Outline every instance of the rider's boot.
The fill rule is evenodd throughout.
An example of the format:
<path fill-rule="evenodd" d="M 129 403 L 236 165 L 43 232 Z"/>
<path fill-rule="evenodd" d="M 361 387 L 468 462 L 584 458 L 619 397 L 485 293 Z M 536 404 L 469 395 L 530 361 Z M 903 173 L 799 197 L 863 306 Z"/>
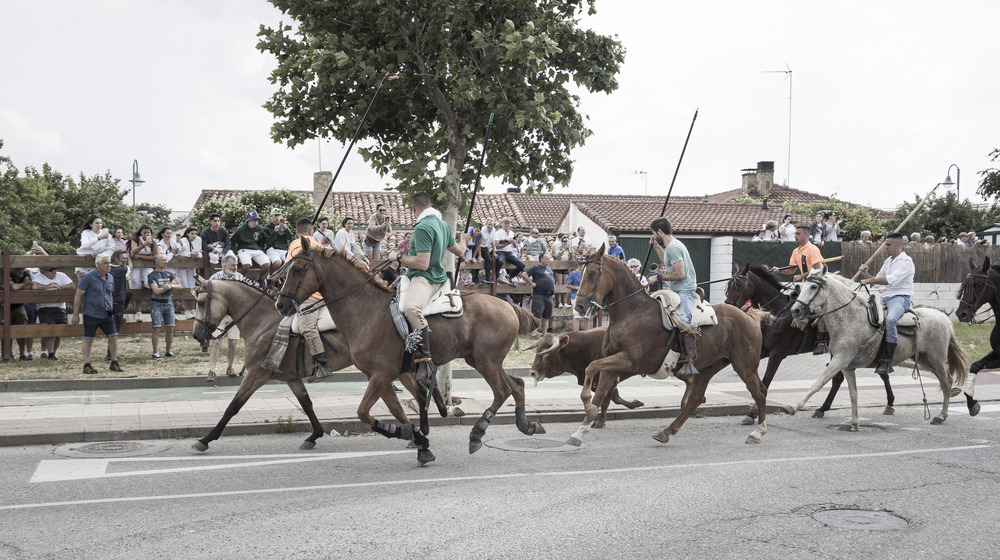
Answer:
<path fill-rule="evenodd" d="M 677 377 L 685 377 L 695 375 L 699 373 L 693 363 L 696 358 L 696 342 L 694 334 L 685 332 L 682 336 L 682 354 L 679 361 L 684 366 L 674 375 Z"/>
<path fill-rule="evenodd" d="M 813 355 L 822 355 L 828 353 L 828 346 L 829 336 L 828 332 L 824 331 L 817 331 L 816 343 L 813 351 Z"/>
<path fill-rule="evenodd" d="M 327 377 L 332 376 L 333 372 L 328 368 L 324 353 L 318 353 L 312 357 L 313 365 L 312 377 L 311 381 L 313 381 Z"/>
<path fill-rule="evenodd" d="M 890 373 L 893 358 L 897 343 L 893 342 L 885 342 L 883 354 L 875 371 L 878 374 L 885 374 Z"/>
<path fill-rule="evenodd" d="M 417 381 L 422 381 L 431 377 L 436 372 L 436 367 L 433 362 L 431 356 L 429 337 L 430 332 L 429 327 L 424 327 L 421 331 L 421 337 L 418 350 L 420 355 L 413 360 L 417 367 L 415 376 Z"/>

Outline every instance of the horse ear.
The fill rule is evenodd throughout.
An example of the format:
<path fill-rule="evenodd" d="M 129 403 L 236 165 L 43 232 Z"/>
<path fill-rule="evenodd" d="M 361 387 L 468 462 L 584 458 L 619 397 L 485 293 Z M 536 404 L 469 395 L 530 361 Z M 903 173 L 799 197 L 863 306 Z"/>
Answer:
<path fill-rule="evenodd" d="M 751 262 L 747 261 L 744 267 L 740 272 L 740 274 L 744 275 L 748 274 L 748 272 L 750 268 L 750 263 Z"/>
<path fill-rule="evenodd" d="M 974 271 L 978 269 L 979 268 L 975 261 L 974 257 L 973 256 L 969 256 L 968 258 L 968 262 L 971 270 Z"/>
<path fill-rule="evenodd" d="M 596 256 L 601 257 L 606 253 L 606 243 L 602 243 L 602 244 L 598 250 Z"/>
<path fill-rule="evenodd" d="M 204 278 L 200 275 L 196 274 L 195 278 L 197 287 L 202 287 L 205 283 L 206 282 Z"/>
<path fill-rule="evenodd" d="M 988 256 L 984 256 L 984 262 L 982 267 L 983 273 L 988 272 L 991 267 L 991 262 Z"/>

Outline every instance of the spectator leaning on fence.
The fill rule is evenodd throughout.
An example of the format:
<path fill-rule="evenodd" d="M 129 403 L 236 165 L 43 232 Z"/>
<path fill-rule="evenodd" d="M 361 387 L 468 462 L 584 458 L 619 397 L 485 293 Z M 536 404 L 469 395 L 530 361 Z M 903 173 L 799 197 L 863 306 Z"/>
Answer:
<path fill-rule="evenodd" d="M 166 326 L 165 337 L 166 344 L 164 357 L 171 358 L 176 356 L 171 351 L 175 318 L 174 308 L 172 298 L 172 289 L 181 287 L 180 282 L 174 273 L 166 269 L 166 259 L 164 255 L 157 255 L 154 271 L 150 273 L 147 280 L 151 291 L 150 302 L 152 329 L 152 358 L 158 360 L 162 358 L 157 350 L 160 328 Z"/>
<path fill-rule="evenodd" d="M 270 220 L 264 227 L 267 236 L 265 253 L 270 261 L 270 274 L 276 273 L 285 260 L 290 243 L 296 239 L 294 232 L 288 227 L 285 218 L 282 216 L 283 212 L 280 208 L 272 208 Z"/>
<path fill-rule="evenodd" d="M 15 291 L 30 290 L 32 287 L 31 275 L 23 268 L 11 268 L 9 276 L 10 290 Z M 28 315 L 23 303 L 11 304 L 10 309 L 11 325 L 23 325 L 28 324 Z M 19 359 L 23 361 L 32 360 L 34 355 L 29 356 L 26 352 L 26 341 L 31 339 L 18 338 Z"/>
<path fill-rule="evenodd" d="M 202 250 L 201 239 L 198 235 L 197 229 L 193 227 L 188 227 L 178 241 L 180 248 L 177 256 L 184 257 L 191 257 L 197 259 L 202 259 Z M 195 269 L 188 267 L 176 268 L 176 275 L 180 280 L 182 288 L 190 289 L 195 287 Z M 183 299 L 183 304 L 185 311 L 185 318 L 190 319 L 195 318 L 194 301 L 189 299 Z"/>
<path fill-rule="evenodd" d="M 209 215 L 210 225 L 201 231 L 201 244 L 204 250 L 209 252 L 209 259 L 211 264 L 218 264 L 221 257 L 229 254 L 233 254 L 228 230 L 221 223 L 221 216 L 217 213 L 213 213 Z"/>
<path fill-rule="evenodd" d="M 267 235 L 260 223 L 260 216 L 255 210 L 248 211 L 247 220 L 235 230 L 232 236 L 232 243 L 233 249 L 236 253 L 241 265 L 241 272 L 245 277 L 249 272 L 252 264 L 257 264 L 260 268 L 257 277 L 258 283 L 263 287 L 266 283 L 266 278 L 270 271 L 270 260 L 265 253 Z"/>
<path fill-rule="evenodd" d="M 74 286 L 73 282 L 68 275 L 58 271 L 52 266 L 44 266 L 39 269 L 39 272 L 32 275 L 32 290 L 52 290 Z M 68 323 L 65 302 L 56 303 L 36 303 L 37 317 L 40 324 L 47 324 L 51 325 Z M 57 360 L 53 356 L 58 349 L 61 341 L 61 337 L 46 337 L 41 339 L 41 349 L 43 353 L 47 352 L 50 360 Z"/>
<path fill-rule="evenodd" d="M 329 228 L 329 218 L 325 216 L 321 216 L 317 223 L 318 230 L 314 232 L 313 236 L 320 244 L 322 248 L 332 250 L 336 232 L 330 229 Z"/>
<path fill-rule="evenodd" d="M 77 250 L 77 255 L 94 257 L 99 254 L 106 254 L 110 255 L 114 250 L 114 240 L 108 230 L 109 229 L 103 228 L 103 221 L 99 216 L 92 214 L 84 224 L 81 229 L 81 242 L 80 246 Z M 77 267 L 75 271 L 78 279 L 85 273 L 93 268 L 85 267 Z"/>
<path fill-rule="evenodd" d="M 615 257 L 622 261 L 627 261 L 624 251 L 620 245 L 618 244 L 616 236 L 613 235 L 608 237 L 608 241 L 607 254 Z"/>
<path fill-rule="evenodd" d="M 123 372 L 118 362 L 117 345 L 117 329 L 112 315 L 113 309 L 112 295 L 114 290 L 114 280 L 110 273 L 110 255 L 98 255 L 95 262 L 96 268 L 82 276 L 74 298 L 72 325 L 80 324 L 81 303 L 83 312 L 84 336 L 82 345 L 83 373 L 94 374 L 99 372 L 90 364 L 91 349 L 97 329 L 101 328 L 108 340 L 108 352 L 111 358 L 110 371 L 115 372 Z"/>
<path fill-rule="evenodd" d="M 376 205 L 376 211 L 369 217 L 362 247 L 366 258 L 371 262 L 381 257 L 381 249 L 382 243 L 386 236 L 392 232 L 391 219 L 388 215 L 387 209 L 384 204 L 380 203 Z"/>
<path fill-rule="evenodd" d="M 856 242 L 860 245 L 868 246 L 872 245 L 871 236 L 871 232 L 867 230 L 860 232 L 860 239 Z"/>
<path fill-rule="evenodd" d="M 523 258 L 527 260 L 540 261 L 540 256 L 548 251 L 547 243 L 539 237 L 539 230 L 533 227 L 530 231 L 530 235 L 526 238 L 522 252 Z"/>

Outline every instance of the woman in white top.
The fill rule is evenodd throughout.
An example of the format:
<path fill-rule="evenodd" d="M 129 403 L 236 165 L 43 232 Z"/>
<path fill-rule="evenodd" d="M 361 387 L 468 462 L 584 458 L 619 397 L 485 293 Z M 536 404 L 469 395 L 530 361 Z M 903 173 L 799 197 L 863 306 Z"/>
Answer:
<path fill-rule="evenodd" d="M 792 220 L 792 215 L 784 215 L 782 222 L 778 227 L 778 231 L 780 240 L 793 242 L 795 241 L 794 237 L 795 233 L 796 225 Z"/>
<path fill-rule="evenodd" d="M 188 227 L 178 241 L 179 249 L 177 256 L 186 257 L 202 258 L 202 240 L 197 229 L 193 227 Z M 195 268 L 178 268 L 176 274 L 180 280 L 182 288 L 195 288 Z M 183 299 L 183 303 L 185 310 L 185 318 L 194 318 L 195 313 L 193 300 Z"/>
<path fill-rule="evenodd" d="M 328 217 L 323 216 L 319 218 L 318 224 L 318 230 L 314 232 L 314 237 L 321 245 L 324 249 L 332 249 L 335 238 L 335 231 L 328 229 L 329 221 Z"/>
<path fill-rule="evenodd" d="M 157 240 L 157 248 L 158 254 L 164 255 L 168 263 L 180 251 L 180 247 L 173 235 L 173 229 L 169 226 L 163 226 L 158 232 L 156 236 Z M 177 273 L 176 269 L 168 268 L 168 270 L 176 275 Z"/>
<path fill-rule="evenodd" d="M 153 271 L 152 264 L 157 252 L 157 241 L 153 238 L 150 226 L 142 224 L 129 240 L 129 256 L 133 263 L 132 272 L 129 279 L 129 289 L 138 289 L 147 287 L 147 275 Z"/>
<path fill-rule="evenodd" d="M 110 255 L 115 249 L 114 240 L 108 230 L 102 227 L 103 223 L 102 219 L 98 216 L 92 214 L 81 228 L 81 244 L 77 251 L 77 255 L 86 256 L 95 256 L 101 254 L 106 254 Z M 76 267 L 75 270 L 78 280 L 85 273 L 93 269 L 93 267 Z"/>
<path fill-rule="evenodd" d="M 826 226 L 826 230 L 824 236 L 824 241 L 832 241 L 836 242 L 840 241 L 840 225 L 843 221 L 836 212 L 829 212 L 824 215 Z"/>

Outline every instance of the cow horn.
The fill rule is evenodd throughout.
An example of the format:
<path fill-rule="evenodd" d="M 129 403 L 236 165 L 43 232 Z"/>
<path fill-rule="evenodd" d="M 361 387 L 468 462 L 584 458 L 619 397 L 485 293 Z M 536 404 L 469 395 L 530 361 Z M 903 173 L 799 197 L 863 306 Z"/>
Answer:
<path fill-rule="evenodd" d="M 558 337 L 551 337 L 552 341 L 552 345 L 550 347 L 541 349 L 538 353 L 539 355 L 543 355 L 554 351 L 558 348 L 560 343 Z M 541 340 L 545 340 L 545 337 Z"/>
<path fill-rule="evenodd" d="M 537 347 L 541 341 L 542 340 L 537 340 L 525 347 L 521 350 L 528 350 L 533 349 Z"/>
<path fill-rule="evenodd" d="M 196 286 L 200 287 L 204 285 L 205 281 L 205 279 L 200 275 L 196 275 L 195 279 L 196 281 Z"/>

